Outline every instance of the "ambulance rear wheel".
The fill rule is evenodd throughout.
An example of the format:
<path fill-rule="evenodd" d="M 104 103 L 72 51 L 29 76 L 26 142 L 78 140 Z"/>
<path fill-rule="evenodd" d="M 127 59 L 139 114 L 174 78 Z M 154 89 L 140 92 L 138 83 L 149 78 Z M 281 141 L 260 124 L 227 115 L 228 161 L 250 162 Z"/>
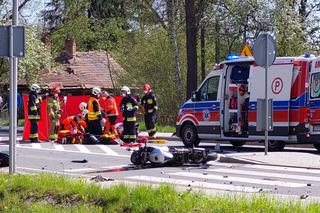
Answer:
<path fill-rule="evenodd" d="M 320 152 L 320 143 L 315 143 L 313 144 L 316 149 Z"/>
<path fill-rule="evenodd" d="M 246 142 L 244 141 L 230 141 L 231 144 L 235 147 L 239 147 L 243 146 Z"/>
<path fill-rule="evenodd" d="M 187 124 L 182 128 L 181 137 L 181 138 L 185 146 L 189 148 L 198 146 L 200 142 L 200 138 L 199 140 L 198 135 L 195 126 L 191 124 Z"/>
<path fill-rule="evenodd" d="M 268 145 L 268 150 L 271 151 L 283 151 L 286 144 L 284 141 L 281 141 L 269 140 Z"/>

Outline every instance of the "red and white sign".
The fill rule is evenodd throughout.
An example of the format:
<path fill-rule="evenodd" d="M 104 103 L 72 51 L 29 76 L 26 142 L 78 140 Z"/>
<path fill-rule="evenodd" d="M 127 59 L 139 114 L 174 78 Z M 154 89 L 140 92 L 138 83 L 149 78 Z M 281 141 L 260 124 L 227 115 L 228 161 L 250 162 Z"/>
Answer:
<path fill-rule="evenodd" d="M 281 78 L 278 77 L 274 79 L 272 83 L 272 92 L 275 94 L 279 94 L 282 90 L 283 86 L 283 82 Z"/>

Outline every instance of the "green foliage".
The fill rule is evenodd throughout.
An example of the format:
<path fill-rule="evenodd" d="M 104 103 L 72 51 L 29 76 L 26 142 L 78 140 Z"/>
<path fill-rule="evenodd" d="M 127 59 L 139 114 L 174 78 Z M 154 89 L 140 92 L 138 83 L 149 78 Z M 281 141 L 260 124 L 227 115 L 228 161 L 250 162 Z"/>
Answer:
<path fill-rule="evenodd" d="M 25 79 L 27 83 L 31 84 L 32 83 L 37 81 L 37 75 L 39 70 L 51 68 L 54 64 L 51 55 L 50 50 L 45 47 L 38 36 L 38 32 L 36 28 L 31 27 L 26 29 L 26 54 L 24 58 L 19 59 L 18 69 L 19 67 L 18 78 L 21 79 Z M 8 84 L 9 74 L 9 64 L 7 59 L 0 59 L 0 84 Z"/>
<path fill-rule="evenodd" d="M 150 30 L 147 35 L 143 32 L 136 34 L 134 38 L 124 41 L 123 43 L 114 54 L 117 60 L 129 74 L 124 77 L 123 75 L 120 83 L 123 85 L 136 85 L 140 92 L 144 83 L 151 83 L 153 90 L 159 101 L 158 122 L 162 124 L 174 125 L 175 119 L 179 106 L 177 87 L 175 80 L 175 63 L 171 43 L 165 32 L 160 28 Z M 183 60 L 181 64 L 182 66 L 183 74 L 182 78 L 185 79 L 185 63 L 184 63 L 185 57 L 181 57 Z M 186 53 L 183 51 L 182 55 Z"/>
<path fill-rule="evenodd" d="M 295 1 L 279 0 L 277 7 L 278 9 L 275 18 L 275 32 L 277 44 L 277 56 L 295 56 L 302 55 L 306 50 L 307 44 L 305 41 L 306 34 L 303 30 L 303 26 L 301 20 L 302 17 L 300 17 L 298 12 L 295 8 Z"/>
<path fill-rule="evenodd" d="M 202 193 L 178 192 L 172 186 L 166 185 L 162 185 L 159 187 L 153 187 L 146 185 L 131 187 L 124 185 L 119 185 L 103 188 L 96 184 L 88 183 L 88 181 L 81 179 L 71 179 L 61 176 L 55 176 L 47 174 L 37 175 L 14 175 L 0 174 L 0 194 L 1 198 L 0 207 L 0 212 L 204 212 L 295 212 L 318 212 L 320 207 L 319 203 L 309 202 L 307 203 L 279 200 L 267 194 L 253 195 L 246 195 L 238 194 L 232 195 L 206 196 Z"/>
<path fill-rule="evenodd" d="M 25 58 L 20 59 L 19 62 L 19 79 L 25 79 L 27 83 L 31 84 L 37 82 L 37 75 L 39 70 L 44 69 L 48 69 L 52 67 L 53 66 L 53 62 L 50 51 L 48 48 L 46 48 L 39 38 L 39 37 L 35 28 L 27 28 L 26 35 L 26 54 Z"/>

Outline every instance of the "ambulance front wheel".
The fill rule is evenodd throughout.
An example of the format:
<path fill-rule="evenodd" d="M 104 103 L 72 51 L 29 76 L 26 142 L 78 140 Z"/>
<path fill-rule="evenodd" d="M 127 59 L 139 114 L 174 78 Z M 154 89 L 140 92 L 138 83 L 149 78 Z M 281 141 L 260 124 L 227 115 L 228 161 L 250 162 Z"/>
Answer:
<path fill-rule="evenodd" d="M 284 141 L 281 141 L 269 140 L 268 145 L 268 150 L 271 151 L 283 151 L 286 144 Z"/>
<path fill-rule="evenodd" d="M 320 143 L 315 143 L 313 144 L 316 149 L 320 152 Z"/>
<path fill-rule="evenodd" d="M 199 140 L 198 135 L 195 126 L 191 124 L 186 124 L 182 129 L 181 134 L 181 138 L 185 146 L 189 148 L 195 147 L 199 145 L 200 141 L 200 138 Z"/>

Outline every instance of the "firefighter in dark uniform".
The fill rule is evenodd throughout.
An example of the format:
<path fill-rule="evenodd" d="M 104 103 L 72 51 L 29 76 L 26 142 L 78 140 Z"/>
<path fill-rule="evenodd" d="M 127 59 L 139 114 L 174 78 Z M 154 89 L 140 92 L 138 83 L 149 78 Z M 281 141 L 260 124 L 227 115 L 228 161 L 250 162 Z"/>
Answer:
<path fill-rule="evenodd" d="M 145 94 L 142 98 L 141 100 L 141 104 L 144 108 L 144 115 L 145 125 L 148 132 L 150 138 L 155 138 L 156 130 L 155 121 L 156 123 L 156 112 L 158 108 L 157 104 L 157 100 L 153 93 L 150 85 L 148 84 L 144 84 L 143 89 L 143 90 Z"/>
<path fill-rule="evenodd" d="M 136 141 L 136 118 L 135 111 L 139 109 L 138 104 L 134 97 L 131 96 L 131 94 L 130 90 L 127 86 L 123 86 L 121 90 L 121 93 L 123 97 L 120 104 L 120 108 L 123 113 L 123 119 L 124 117 L 123 126 L 123 132 L 122 137 L 123 141 L 127 143 L 134 142 Z"/>
<path fill-rule="evenodd" d="M 33 84 L 30 89 L 31 89 L 31 91 L 29 95 L 28 106 L 28 118 L 31 124 L 30 133 L 29 139 L 30 137 L 30 142 L 39 142 L 38 139 L 38 122 L 41 118 L 40 106 L 43 99 L 45 99 L 47 95 L 40 97 L 38 95 L 40 92 L 40 86 L 37 84 Z"/>
<path fill-rule="evenodd" d="M 88 132 L 91 134 L 95 135 L 99 135 L 99 136 L 103 134 L 102 130 L 102 126 L 101 124 L 102 120 L 102 116 L 101 109 L 98 99 L 101 93 L 101 89 L 97 87 L 95 87 L 92 89 L 92 93 L 87 105 L 88 109 L 87 120 L 88 118 Z"/>

